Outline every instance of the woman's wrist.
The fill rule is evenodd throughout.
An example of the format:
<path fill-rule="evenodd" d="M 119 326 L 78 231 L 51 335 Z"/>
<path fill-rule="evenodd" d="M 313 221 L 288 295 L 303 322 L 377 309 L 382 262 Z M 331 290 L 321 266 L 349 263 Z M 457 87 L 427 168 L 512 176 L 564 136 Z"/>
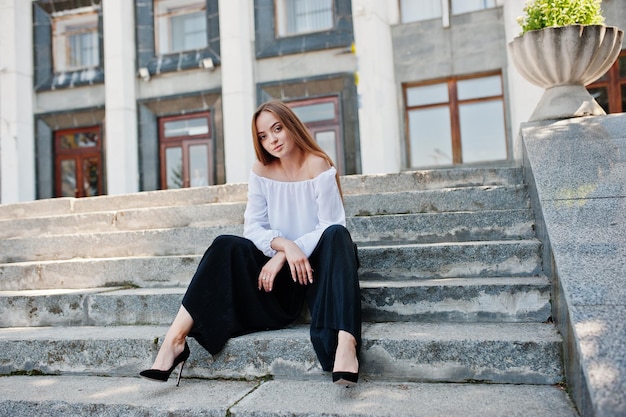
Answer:
<path fill-rule="evenodd" d="M 274 250 L 278 252 L 284 252 L 285 246 L 285 239 L 281 237 L 278 236 L 273 238 L 270 242 L 270 247 Z"/>

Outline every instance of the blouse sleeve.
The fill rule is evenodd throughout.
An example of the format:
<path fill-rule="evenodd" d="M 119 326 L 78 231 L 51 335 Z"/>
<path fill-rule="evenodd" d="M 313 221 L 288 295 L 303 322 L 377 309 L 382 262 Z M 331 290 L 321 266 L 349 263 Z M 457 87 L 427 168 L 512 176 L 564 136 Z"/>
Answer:
<path fill-rule="evenodd" d="M 257 248 L 267 256 L 272 257 L 276 254 L 275 250 L 271 248 L 271 241 L 276 237 L 284 237 L 280 231 L 271 229 L 268 216 L 266 197 L 262 189 L 262 185 L 260 179 L 251 173 L 249 177 L 248 188 L 248 200 L 244 215 L 244 236 L 255 244 Z"/>
<path fill-rule="evenodd" d="M 314 182 L 315 196 L 315 203 L 317 204 L 318 214 L 317 224 L 314 230 L 299 237 L 295 242 L 303 251 L 306 256 L 310 257 L 325 229 L 332 225 L 346 225 L 345 216 L 345 212 L 342 199 L 337 184 L 334 173 L 335 169 L 330 169 L 315 178 Z"/>

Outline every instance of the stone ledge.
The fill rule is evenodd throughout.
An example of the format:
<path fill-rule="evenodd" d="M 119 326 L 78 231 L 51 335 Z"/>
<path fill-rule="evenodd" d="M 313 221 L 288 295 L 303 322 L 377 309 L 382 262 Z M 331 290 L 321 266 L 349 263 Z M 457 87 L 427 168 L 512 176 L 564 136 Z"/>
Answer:
<path fill-rule="evenodd" d="M 566 344 L 565 355 L 568 386 L 580 412 L 583 416 L 609 417 L 626 415 L 626 332 L 624 327 L 626 303 L 626 115 L 619 114 L 526 124 L 521 128 L 521 136 L 524 146 L 524 164 L 531 197 L 535 210 L 539 237 L 545 245 L 543 257 L 546 271 L 554 276 L 554 315 Z"/>

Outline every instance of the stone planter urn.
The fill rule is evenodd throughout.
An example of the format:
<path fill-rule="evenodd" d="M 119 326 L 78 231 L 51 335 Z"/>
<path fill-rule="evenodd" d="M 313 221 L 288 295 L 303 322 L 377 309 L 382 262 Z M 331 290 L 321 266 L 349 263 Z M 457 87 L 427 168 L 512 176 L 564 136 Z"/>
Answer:
<path fill-rule="evenodd" d="M 508 46 L 515 66 L 522 76 L 530 82 L 545 89 L 544 93 L 531 116 L 529 121 L 560 119 L 592 115 L 605 115 L 604 111 L 586 89 L 586 85 L 596 80 L 606 73 L 620 53 L 624 32 L 615 27 L 599 25 L 570 25 L 561 27 L 552 27 L 527 32 L 511 41 Z"/>

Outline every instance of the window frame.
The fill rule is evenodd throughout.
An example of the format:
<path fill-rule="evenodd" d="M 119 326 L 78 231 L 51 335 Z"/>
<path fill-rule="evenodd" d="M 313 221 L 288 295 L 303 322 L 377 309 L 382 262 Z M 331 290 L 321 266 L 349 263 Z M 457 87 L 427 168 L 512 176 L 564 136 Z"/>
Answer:
<path fill-rule="evenodd" d="M 56 73 L 69 72 L 92 68 L 96 68 L 101 65 L 100 54 L 102 45 L 98 38 L 99 29 L 98 16 L 98 11 L 93 7 L 88 10 L 79 9 L 75 12 L 55 14 L 52 15 L 52 39 L 53 71 Z M 96 49 L 95 54 L 97 62 L 91 65 L 72 65 L 72 59 L 71 36 L 89 33 L 95 36 Z M 74 26 L 78 28 L 73 30 L 67 28 L 73 28 Z"/>
<path fill-rule="evenodd" d="M 215 155 L 213 134 L 214 130 L 211 110 L 191 113 L 165 116 L 158 117 L 158 132 L 160 171 L 160 189 L 164 190 L 168 189 L 166 159 L 166 149 L 180 146 L 182 150 L 183 170 L 183 183 L 181 188 L 189 188 L 191 181 L 189 162 L 189 148 L 195 145 L 207 145 L 207 185 L 215 185 Z M 208 132 L 196 135 L 182 135 L 165 137 L 165 124 L 169 122 L 192 119 L 197 119 L 199 118 L 206 118 L 207 122 Z"/>
<path fill-rule="evenodd" d="M 445 1 L 449 1 L 449 6 L 450 14 L 454 16 L 470 13 L 478 12 L 483 10 L 487 10 L 499 7 L 498 5 L 498 1 L 497 0 L 493 0 L 493 6 L 485 6 L 481 8 L 466 11 L 460 12 L 455 12 L 454 9 L 453 0 L 447 0 Z M 490 0 L 482 0 L 484 4 L 484 2 Z M 468 0 L 464 0 L 462 1 L 466 1 Z"/>
<path fill-rule="evenodd" d="M 174 3 L 174 0 L 154 0 L 154 39 L 155 51 L 157 55 L 163 55 L 174 54 L 206 49 L 209 46 L 208 29 L 207 9 L 205 1 L 191 0 L 186 0 L 183 2 L 178 2 Z M 177 50 L 173 48 L 174 41 L 172 33 L 172 17 L 190 15 L 197 12 L 202 12 L 204 17 L 205 25 L 205 45 L 200 48 L 196 48 Z M 177 4 L 175 8 L 167 8 L 167 3 Z M 162 40 L 167 39 L 167 44 L 164 48 Z M 160 5 L 166 9 L 164 11 L 158 10 Z M 163 34 L 164 30 L 168 33 Z"/>
<path fill-rule="evenodd" d="M 97 10 L 93 9 L 87 11 L 67 14 L 52 15 L 52 41 L 53 67 L 55 73 L 77 71 L 90 68 L 96 68 L 100 66 L 100 45 L 98 41 L 98 14 Z M 72 65 L 72 48 L 71 44 L 72 36 L 84 34 L 90 34 L 94 36 L 97 50 L 95 52 L 96 63 L 92 64 Z M 57 62 L 62 59 L 63 63 Z M 56 48 L 63 48 L 61 51 Z"/>
<path fill-rule="evenodd" d="M 626 108 L 622 108 L 622 104 L 626 101 L 626 97 L 622 97 L 622 89 L 626 89 L 626 49 L 621 51 L 616 60 L 606 73 L 599 79 L 591 83 L 586 86 L 587 89 L 596 89 L 605 88 L 607 92 L 608 102 L 608 109 L 603 109 L 608 113 L 617 113 L 626 112 Z M 624 65 L 625 77 L 620 77 L 620 63 Z"/>
<path fill-rule="evenodd" d="M 439 7 L 440 9 L 438 14 L 431 17 L 427 17 L 416 19 L 411 19 L 405 20 L 406 12 L 403 6 L 404 4 L 403 0 L 398 0 L 398 8 L 400 15 L 400 23 L 404 24 L 416 22 L 420 22 L 437 19 L 442 19 L 444 12 L 443 7 L 441 0 L 433 0 L 431 1 L 439 3 Z"/>
<path fill-rule="evenodd" d="M 493 6 L 484 7 L 472 10 L 460 12 L 455 12 L 453 9 L 453 5 L 452 0 L 432 0 L 434 4 L 435 2 L 439 3 L 439 14 L 429 17 L 425 17 L 417 19 L 407 19 L 406 16 L 404 5 L 405 5 L 403 0 L 398 0 L 398 7 L 400 18 L 400 22 L 403 24 L 428 21 L 430 20 L 441 19 L 444 27 L 449 27 L 450 23 L 450 16 L 456 16 L 483 11 L 500 7 L 497 0 L 493 0 Z M 482 0 L 486 2 L 490 0 Z M 419 0 L 412 0 L 417 1 Z"/>
<path fill-rule="evenodd" d="M 354 34 L 352 20 L 352 0 L 333 0 L 334 14 L 334 24 L 331 29 L 282 37 L 277 36 L 276 21 L 276 7 L 275 0 L 254 0 L 255 53 L 257 59 L 320 50 L 350 47 L 354 41 Z"/>
<path fill-rule="evenodd" d="M 89 6 L 79 9 L 72 7 L 85 2 L 69 2 L 57 3 L 40 0 L 32 2 L 33 16 L 33 40 L 34 88 L 35 92 L 57 89 L 104 83 L 102 30 L 103 26 L 101 0 L 89 0 Z M 71 15 L 79 11 L 86 11 L 91 9 L 97 15 L 98 55 L 99 65 L 94 67 L 72 70 L 68 70 L 61 72 L 55 71 L 54 63 L 53 14 Z"/>
<path fill-rule="evenodd" d="M 162 54 L 157 51 L 155 25 L 154 0 L 135 0 L 135 4 L 137 68 L 147 68 L 150 74 L 165 73 L 191 69 L 198 69 L 204 59 L 210 58 L 216 67 L 221 63 L 220 54 L 220 37 L 218 0 L 203 0 L 207 22 L 207 47 L 203 49 Z"/>
<path fill-rule="evenodd" d="M 62 192 L 61 165 L 62 161 L 71 160 L 75 161 L 75 166 L 76 184 L 84 184 L 83 172 L 81 163 L 90 158 L 96 158 L 99 164 L 98 177 L 99 178 L 97 195 L 104 195 L 104 184 L 105 180 L 103 176 L 104 170 L 103 164 L 104 160 L 102 154 L 103 145 L 102 128 L 98 125 L 84 127 L 58 130 L 53 132 L 54 148 L 54 191 L 55 197 L 62 197 Z M 78 133 L 96 133 L 98 137 L 98 141 L 97 146 L 65 150 L 61 147 L 60 141 L 63 136 Z M 75 187 L 74 198 L 86 197 L 84 191 Z"/>
<path fill-rule="evenodd" d="M 510 151 L 507 137 L 507 124 L 504 91 L 504 81 L 502 72 L 498 70 L 476 74 L 450 77 L 446 78 L 419 82 L 408 82 L 402 84 L 402 89 L 404 108 L 405 142 L 406 156 L 405 161 L 407 167 L 414 168 L 419 168 L 413 166 L 411 160 L 411 141 L 409 115 L 411 111 L 448 106 L 450 117 L 450 128 L 452 147 L 452 166 L 464 164 L 462 158 L 463 153 L 460 118 L 460 106 L 467 104 L 486 102 L 498 100 L 502 103 L 503 118 L 504 126 L 504 136 L 506 159 L 508 159 Z M 501 94 L 475 98 L 465 99 L 459 99 L 457 85 L 459 81 L 491 77 L 494 76 L 500 76 Z M 410 88 L 428 86 L 438 84 L 446 84 L 448 93 L 448 102 L 439 102 L 413 106 L 408 105 L 407 92 Z"/>
<path fill-rule="evenodd" d="M 335 12 L 336 14 L 335 0 L 329 0 L 331 3 L 330 11 L 332 16 L 331 19 L 331 26 L 315 30 L 293 32 L 293 33 L 288 32 L 289 23 L 288 19 L 289 19 L 287 11 L 287 0 L 274 0 L 275 26 L 275 38 L 287 38 L 289 37 L 307 35 L 336 29 L 335 28 Z"/>
<path fill-rule="evenodd" d="M 334 118 L 308 122 L 303 122 L 315 140 L 316 133 L 328 131 L 332 130 L 335 134 L 335 149 L 336 157 L 333 161 L 335 164 L 340 175 L 344 174 L 344 141 L 342 133 L 342 125 L 339 96 L 334 95 L 307 99 L 297 100 L 292 100 L 285 103 L 291 108 L 298 107 L 304 107 L 319 104 L 328 103 L 332 103 L 334 108 Z"/>

